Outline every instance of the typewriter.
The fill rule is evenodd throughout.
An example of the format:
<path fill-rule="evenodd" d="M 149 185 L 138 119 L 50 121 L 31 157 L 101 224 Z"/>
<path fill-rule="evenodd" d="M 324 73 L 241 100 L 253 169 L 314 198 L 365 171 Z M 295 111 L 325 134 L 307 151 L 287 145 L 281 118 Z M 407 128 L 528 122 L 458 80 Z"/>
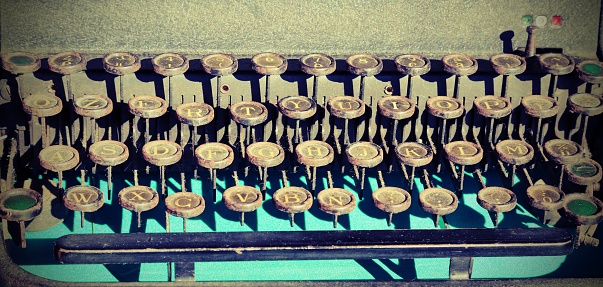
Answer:
<path fill-rule="evenodd" d="M 601 48 L 601 1 L 357 1 L 177 2 L 151 1 L 120 3 L 68 1 L 1 1 L 0 147 L 0 215 L 2 219 L 1 280 L 6 286 L 185 286 L 396 285 L 424 286 L 599 285 L 603 252 L 599 244 L 603 208 L 600 191 L 602 153 L 603 71 Z"/>

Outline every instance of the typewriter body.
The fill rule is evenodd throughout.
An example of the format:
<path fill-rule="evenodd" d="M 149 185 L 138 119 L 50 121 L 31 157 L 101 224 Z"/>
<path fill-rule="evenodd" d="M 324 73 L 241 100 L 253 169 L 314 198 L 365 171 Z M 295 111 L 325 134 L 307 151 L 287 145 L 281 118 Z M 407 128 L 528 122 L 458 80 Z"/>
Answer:
<path fill-rule="evenodd" d="M 2 64 L 0 83 L 0 133 L 2 140 L 0 211 L 2 218 L 2 283 L 11 286 L 92 286 L 116 284 L 121 286 L 232 285 L 428 285 L 491 286 L 521 284 L 540 285 L 599 284 L 601 256 L 599 222 L 603 217 L 600 189 L 603 135 L 599 132 L 603 107 L 603 68 L 601 48 L 601 1 L 343 1 L 335 3 L 316 1 L 277 1 L 163 2 L 2 1 L 0 16 Z"/>

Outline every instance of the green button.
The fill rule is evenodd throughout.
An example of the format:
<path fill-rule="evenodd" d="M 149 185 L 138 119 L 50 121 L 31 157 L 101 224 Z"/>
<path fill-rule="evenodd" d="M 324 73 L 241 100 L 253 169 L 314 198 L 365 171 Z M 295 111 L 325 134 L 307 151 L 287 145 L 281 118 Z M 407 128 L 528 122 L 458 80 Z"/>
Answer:
<path fill-rule="evenodd" d="M 9 198 L 4 201 L 4 205 L 7 209 L 18 210 L 25 210 L 32 207 L 36 204 L 36 200 L 33 198 L 29 196 L 23 195 L 17 195 Z"/>
<path fill-rule="evenodd" d="M 10 58 L 10 62 L 14 63 L 14 64 L 22 66 L 27 65 L 29 65 L 34 63 L 34 59 L 31 58 L 26 56 L 14 56 Z"/>
<path fill-rule="evenodd" d="M 603 69 L 601 66 L 594 64 L 585 64 L 582 68 L 584 72 L 586 72 L 592 75 L 602 75 L 603 73 Z"/>
<path fill-rule="evenodd" d="M 597 211 L 597 206 L 591 202 L 585 200 L 577 199 L 570 202 L 569 202 L 567 206 L 570 211 L 578 215 L 585 216 L 589 216 L 595 214 Z"/>
<path fill-rule="evenodd" d="M 530 15 L 526 15 L 522 17 L 521 21 L 522 25 L 527 26 L 528 26 L 532 25 L 533 21 L 533 17 Z"/>

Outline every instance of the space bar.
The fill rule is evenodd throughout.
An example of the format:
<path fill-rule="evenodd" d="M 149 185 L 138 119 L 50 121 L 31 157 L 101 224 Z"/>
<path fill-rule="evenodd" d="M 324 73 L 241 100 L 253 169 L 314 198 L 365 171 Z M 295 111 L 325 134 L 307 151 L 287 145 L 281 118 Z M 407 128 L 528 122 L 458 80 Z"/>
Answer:
<path fill-rule="evenodd" d="M 76 234 L 63 236 L 55 241 L 54 251 L 55 257 L 60 263 L 104 263 L 191 262 L 215 261 L 280 260 L 353 259 L 422 258 L 449 257 L 537 256 L 567 255 L 573 251 L 573 239 L 568 230 L 556 228 L 525 229 L 459 229 L 427 230 L 370 230 L 324 231 L 260 232 L 235 232 L 171 233 L 167 234 L 151 233 L 110 234 Z"/>

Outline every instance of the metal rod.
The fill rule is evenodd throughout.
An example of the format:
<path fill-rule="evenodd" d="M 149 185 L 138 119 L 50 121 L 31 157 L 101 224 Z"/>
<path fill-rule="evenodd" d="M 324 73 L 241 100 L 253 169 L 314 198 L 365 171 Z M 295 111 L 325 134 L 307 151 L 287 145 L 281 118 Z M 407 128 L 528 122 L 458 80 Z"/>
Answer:
<path fill-rule="evenodd" d="M 144 136 L 145 144 L 149 142 L 150 140 L 151 135 L 150 134 L 150 120 L 146 118 L 144 119 L 145 125 L 145 132 Z"/>
<path fill-rule="evenodd" d="M 388 220 L 387 222 L 388 226 L 391 226 L 392 221 L 393 217 L 393 213 L 389 212 L 391 213 L 388 213 Z"/>
<path fill-rule="evenodd" d="M 318 78 L 319 77 L 315 76 L 313 78 L 313 99 L 316 103 L 317 102 L 317 98 L 318 84 Z"/>
<path fill-rule="evenodd" d="M 429 178 L 429 175 L 426 169 L 423 169 L 423 177 L 425 181 L 428 188 L 432 188 L 433 187 L 431 182 Z"/>
<path fill-rule="evenodd" d="M 412 166 L 411 168 L 411 172 L 409 180 L 409 190 L 412 191 L 413 189 L 414 183 L 414 179 L 416 167 Z"/>
<path fill-rule="evenodd" d="M 481 183 L 482 187 L 482 188 L 486 188 L 487 187 L 482 176 L 481 170 L 477 169 L 475 170 L 477 171 L 475 171 L 478 177 L 478 181 Z"/>
<path fill-rule="evenodd" d="M 365 76 L 361 76 L 360 78 L 360 82 L 359 99 L 362 101 L 364 101 L 364 96 L 365 80 Z"/>
<path fill-rule="evenodd" d="M 514 185 L 514 179 L 516 171 L 517 166 L 516 165 L 512 165 L 512 169 L 510 178 L 511 182 L 511 189 Z"/>
<path fill-rule="evenodd" d="M 299 120 L 295 120 L 295 143 L 299 143 L 302 142 L 301 137 L 302 139 L 301 135 L 300 122 Z"/>
<path fill-rule="evenodd" d="M 162 195 L 165 197 L 166 195 L 166 191 L 165 174 L 165 166 L 161 165 L 160 168 L 161 186 Z"/>
<path fill-rule="evenodd" d="M 350 144 L 349 134 L 348 133 L 349 125 L 349 121 L 346 117 L 346 119 L 344 119 L 344 145 L 346 145 Z"/>
<path fill-rule="evenodd" d="M 455 99 L 459 99 L 460 91 L 460 86 L 461 76 L 457 75 L 456 74 L 455 80 L 454 97 Z"/>
<path fill-rule="evenodd" d="M 412 99 L 412 89 L 413 87 L 412 82 L 413 76 L 410 76 L 409 74 L 408 79 L 407 94 L 407 98 Z"/>
<path fill-rule="evenodd" d="M 333 220 L 333 227 L 336 228 L 337 228 L 338 224 L 338 216 L 339 215 L 335 214 Z"/>
<path fill-rule="evenodd" d="M 84 213 L 86 212 L 80 212 L 81 216 L 81 228 L 84 228 L 84 220 L 85 222 Z"/>
<path fill-rule="evenodd" d="M 286 172 L 285 170 L 281 170 L 282 181 L 282 185 L 283 187 L 287 187 L 288 185 L 288 181 L 287 177 Z"/>
<path fill-rule="evenodd" d="M 215 94 L 216 100 L 216 107 L 220 107 L 221 105 L 220 93 L 221 87 L 221 76 L 217 75 L 219 76 L 216 76 L 216 96 Z"/>
<path fill-rule="evenodd" d="M 459 182 L 461 192 L 462 191 L 464 186 L 464 181 L 465 169 L 465 165 L 461 165 L 460 177 Z"/>
<path fill-rule="evenodd" d="M 26 243 L 25 230 L 25 226 L 24 221 L 19 221 L 20 237 L 21 244 L 21 248 L 26 248 Z"/>
<path fill-rule="evenodd" d="M 359 196 L 361 200 L 363 198 L 364 184 L 365 178 L 366 168 L 362 167 L 361 170 L 360 187 Z"/>
<path fill-rule="evenodd" d="M 327 170 L 327 176 L 328 184 L 329 188 L 333 188 L 333 182 L 332 175 L 330 170 Z"/>
<path fill-rule="evenodd" d="M 45 117 L 40 117 L 41 121 L 42 131 L 42 147 L 44 148 L 48 146 L 48 137 L 47 133 L 48 133 L 46 125 L 46 121 Z M 33 116 L 32 118 L 34 118 Z"/>
<path fill-rule="evenodd" d="M 385 184 L 382 172 L 383 171 L 379 170 L 377 172 L 378 177 L 378 181 L 379 187 L 384 187 L 385 185 Z"/>
<path fill-rule="evenodd" d="M 180 173 L 181 181 L 181 190 L 182 192 L 186 192 L 187 191 L 186 188 L 186 177 L 184 172 L 182 172 Z"/>
<path fill-rule="evenodd" d="M 317 176 L 317 167 L 315 166 L 313 166 L 312 171 L 312 191 L 313 193 L 316 188 Z"/>
<path fill-rule="evenodd" d="M 107 172 L 108 180 L 108 200 L 111 200 L 112 186 L 112 166 L 108 166 Z"/>
<path fill-rule="evenodd" d="M 565 165 L 561 165 L 560 172 L 558 188 L 561 189 L 562 189 L 563 175 L 564 175 Z"/>
<path fill-rule="evenodd" d="M 534 186 L 533 181 L 531 177 L 528 172 L 528 170 L 524 167 L 522 167 L 522 169 L 527 179 L 530 186 Z"/>
<path fill-rule="evenodd" d="M 294 215 L 296 214 L 292 213 L 289 213 L 290 225 L 292 227 L 294 227 Z"/>
<path fill-rule="evenodd" d="M 503 84 L 501 94 L 502 97 L 507 98 L 508 80 L 508 75 L 503 75 Z"/>
<path fill-rule="evenodd" d="M 266 87 L 265 98 L 264 102 L 268 102 L 270 97 L 270 75 L 266 75 Z"/>
<path fill-rule="evenodd" d="M 397 136 L 397 130 L 398 122 L 400 122 L 396 119 L 394 119 L 392 125 L 393 125 L 392 129 L 392 133 L 391 138 L 392 136 L 392 142 L 394 146 L 396 146 L 398 145 Z"/>
<path fill-rule="evenodd" d="M 241 212 L 240 217 L 240 225 L 243 226 L 244 226 L 245 212 Z"/>
<path fill-rule="evenodd" d="M 267 167 L 264 167 L 263 170 L 263 177 L 262 175 L 263 181 L 262 190 L 265 195 L 265 193 L 267 182 L 268 175 L 267 168 Z"/>

